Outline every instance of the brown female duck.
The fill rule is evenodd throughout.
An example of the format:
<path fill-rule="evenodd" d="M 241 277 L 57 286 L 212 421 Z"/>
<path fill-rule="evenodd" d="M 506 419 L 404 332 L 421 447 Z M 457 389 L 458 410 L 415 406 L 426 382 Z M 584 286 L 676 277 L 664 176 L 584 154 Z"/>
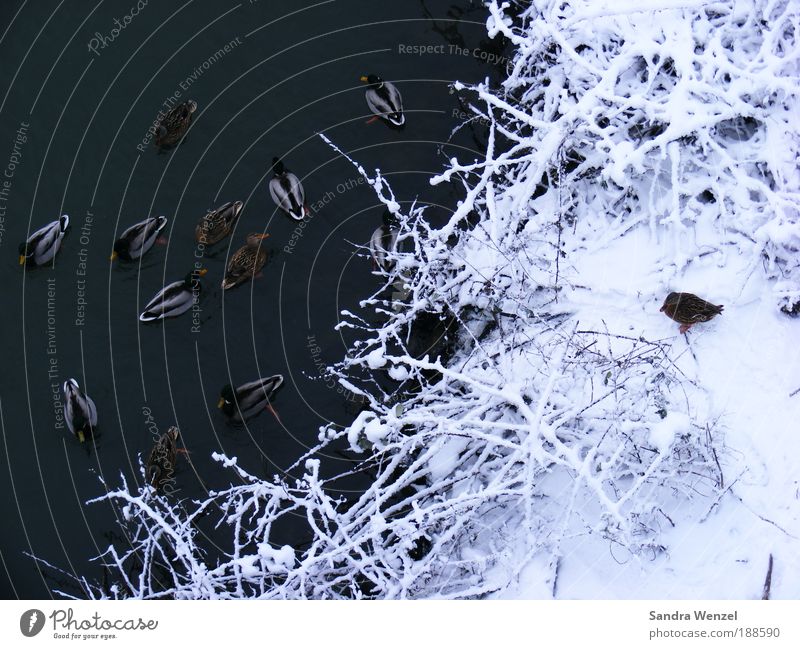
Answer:
<path fill-rule="evenodd" d="M 234 287 L 254 277 L 264 265 L 267 259 L 267 251 L 261 245 L 262 240 L 268 237 L 268 234 L 250 233 L 247 238 L 247 243 L 233 254 L 228 264 L 222 284 L 222 288 L 226 290 Z"/>
<path fill-rule="evenodd" d="M 677 292 L 671 292 L 666 298 L 660 310 L 673 320 L 681 324 L 680 333 L 686 333 L 691 326 L 700 322 L 707 322 L 723 311 L 723 305 L 715 305 L 691 293 Z"/>
<path fill-rule="evenodd" d="M 240 201 L 234 202 L 229 202 L 209 212 L 201 218 L 196 228 L 195 234 L 197 242 L 202 244 L 209 245 L 217 243 L 229 234 L 236 223 L 244 204 Z"/>

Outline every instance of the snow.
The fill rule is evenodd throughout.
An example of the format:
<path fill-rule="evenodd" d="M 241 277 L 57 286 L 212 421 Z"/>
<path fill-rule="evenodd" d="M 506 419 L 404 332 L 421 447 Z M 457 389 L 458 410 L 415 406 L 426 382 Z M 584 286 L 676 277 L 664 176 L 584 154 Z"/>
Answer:
<path fill-rule="evenodd" d="M 662 454 L 668 453 L 674 441 L 676 436 L 689 432 L 691 422 L 689 418 L 685 413 L 675 412 L 669 412 L 663 420 L 656 423 L 651 426 L 649 440 L 658 450 Z"/>

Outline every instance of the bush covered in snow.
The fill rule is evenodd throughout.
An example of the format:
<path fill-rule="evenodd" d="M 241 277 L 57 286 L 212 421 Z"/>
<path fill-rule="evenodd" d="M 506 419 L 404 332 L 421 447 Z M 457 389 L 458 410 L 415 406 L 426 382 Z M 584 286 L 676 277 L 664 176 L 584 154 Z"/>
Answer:
<path fill-rule="evenodd" d="M 711 414 L 705 387 L 682 371 L 669 340 L 659 332 L 621 326 L 614 310 L 654 314 L 674 281 L 703 259 L 722 266 L 728 254 L 745 257 L 748 269 L 725 294 L 735 296 L 753 272 L 774 279 L 776 309 L 800 312 L 797 141 L 790 119 L 798 114 L 797 74 L 800 4 L 777 0 L 613 2 L 535 0 L 511 18 L 497 0 L 489 2 L 489 35 L 506 38 L 514 49 L 513 67 L 502 87 L 455 85 L 488 128 L 485 158 L 469 162 L 454 159 L 434 182 L 460 182 L 465 196 L 443 227 L 431 226 L 421 205 L 404 214 L 381 175 L 368 179 L 401 226 L 400 243 L 384 287 L 361 306 L 383 316 L 377 326 L 365 315 L 349 314 L 340 326 L 358 329 L 361 339 L 331 373 L 369 405 L 348 431 L 322 430 L 321 446 L 346 441 L 375 475 L 371 488 L 351 501 L 329 495 L 317 459 L 304 459 L 305 477 L 296 483 L 265 482 L 238 470 L 246 482 L 191 506 L 122 487 L 106 497 L 124 504 L 133 549 L 122 555 L 112 548 L 104 558 L 121 577 L 114 591 L 92 591 L 99 596 L 172 597 L 479 597 L 504 589 L 533 557 L 543 558 L 555 593 L 563 540 L 589 534 L 606 540 L 613 551 L 647 560 L 667 550 L 661 531 L 676 524 L 669 511 L 690 499 L 707 499 L 710 507 L 725 487 L 722 431 Z M 602 262 L 587 263 L 635 229 L 657 246 L 657 269 L 626 292 L 602 285 Z M 232 539 L 222 559 L 210 560 L 196 539 L 195 518 L 213 512 Z M 313 540 L 301 549 L 270 547 L 270 531 L 286 515 L 305 518 Z M 607 312 L 597 308 L 596 295 L 605 291 Z"/>

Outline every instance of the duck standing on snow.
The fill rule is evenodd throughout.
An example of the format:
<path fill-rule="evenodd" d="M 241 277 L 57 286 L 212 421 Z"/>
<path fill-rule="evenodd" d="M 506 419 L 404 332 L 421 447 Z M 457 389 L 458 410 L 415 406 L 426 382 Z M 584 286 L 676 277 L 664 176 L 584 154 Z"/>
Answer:
<path fill-rule="evenodd" d="M 74 379 L 67 379 L 62 386 L 65 402 L 64 410 L 66 422 L 69 429 L 78 439 L 81 443 L 85 442 L 87 436 L 91 436 L 97 424 L 97 414 L 94 402 L 80 390 L 78 382 Z"/>
<path fill-rule="evenodd" d="M 369 85 L 366 91 L 366 101 L 372 113 L 394 126 L 399 127 L 403 126 L 405 121 L 402 104 L 402 99 L 399 91 L 394 84 L 386 81 L 376 75 L 361 76 L 361 81 L 368 83 Z"/>
<path fill-rule="evenodd" d="M 163 434 L 156 441 L 149 454 L 146 462 L 145 469 L 147 482 L 156 489 L 161 488 L 171 480 L 173 476 L 178 452 L 187 452 L 186 449 L 177 449 L 177 442 L 179 435 L 179 429 L 173 425 Z"/>
<path fill-rule="evenodd" d="M 277 158 L 273 158 L 274 177 L 269 181 L 269 190 L 274 202 L 291 217 L 300 222 L 308 211 L 304 199 L 304 190 L 300 181 L 297 176 L 285 168 L 281 160 Z"/>
<path fill-rule="evenodd" d="M 132 261 L 140 258 L 151 248 L 156 241 L 161 231 L 167 225 L 167 219 L 163 216 L 156 217 L 150 217 L 126 229 L 114 243 L 111 261 L 119 258 L 125 261 Z"/>
<path fill-rule="evenodd" d="M 397 251 L 397 244 L 399 231 L 396 218 L 388 210 L 383 213 L 383 223 L 373 233 L 370 240 L 370 249 L 375 269 L 380 269 L 386 272 L 390 272 L 394 266 L 394 261 L 388 258 L 388 253 Z"/>
<path fill-rule="evenodd" d="M 723 305 L 715 305 L 691 293 L 685 293 L 671 292 L 666 298 L 660 310 L 673 320 L 681 324 L 680 333 L 685 333 L 695 324 L 708 321 L 723 311 Z"/>
<path fill-rule="evenodd" d="M 270 399 L 281 386 L 284 380 L 282 375 L 278 374 L 268 377 L 259 379 L 242 385 L 234 390 L 230 384 L 226 385 L 221 392 L 221 396 L 217 405 L 230 420 L 240 423 L 256 415 L 265 409 L 270 411 L 280 423 L 278 415 L 270 403 Z"/>
<path fill-rule="evenodd" d="M 215 244 L 230 234 L 238 219 L 243 206 L 241 201 L 229 202 L 209 212 L 200 219 L 195 231 L 196 242 L 207 245 Z"/>
<path fill-rule="evenodd" d="M 156 128 L 154 139 L 154 143 L 159 150 L 163 150 L 171 148 L 177 144 L 185 135 L 191 124 L 193 115 L 197 108 L 197 103 L 192 100 L 188 100 L 171 109 L 161 120 Z"/>
<path fill-rule="evenodd" d="M 229 262 L 222 284 L 224 290 L 232 288 L 255 276 L 264 265 L 267 259 L 267 252 L 261 245 L 261 241 L 268 237 L 268 234 L 250 233 L 247 238 L 247 243 L 233 254 Z"/>
<path fill-rule="evenodd" d="M 52 222 L 36 231 L 24 242 L 19 245 L 19 265 L 36 266 L 45 264 L 53 260 L 60 248 L 62 240 L 69 225 L 69 217 L 65 213 L 56 221 Z"/>
<path fill-rule="evenodd" d="M 201 286 L 199 279 L 207 273 L 207 269 L 200 269 L 187 274 L 183 280 L 172 283 L 161 289 L 147 305 L 138 319 L 143 322 L 149 322 L 180 315 L 190 309 L 196 298 L 200 294 Z"/>

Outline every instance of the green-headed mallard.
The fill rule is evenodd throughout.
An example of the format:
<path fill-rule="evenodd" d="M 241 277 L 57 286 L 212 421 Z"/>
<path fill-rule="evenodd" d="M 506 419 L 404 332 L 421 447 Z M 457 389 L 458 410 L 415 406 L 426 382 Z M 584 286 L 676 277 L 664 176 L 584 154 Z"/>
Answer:
<path fill-rule="evenodd" d="M 178 427 L 172 426 L 158 438 L 149 453 L 145 466 L 147 482 L 157 490 L 169 482 L 173 477 L 178 452 L 177 443 L 179 432 Z"/>
<path fill-rule="evenodd" d="M 69 225 L 69 217 L 65 213 L 56 221 L 52 222 L 36 231 L 24 242 L 19 245 L 19 265 L 36 266 L 45 264 L 53 260 L 59 250 L 64 236 Z"/>
<path fill-rule="evenodd" d="M 714 305 L 691 293 L 685 293 L 671 292 L 666 298 L 660 310 L 673 320 L 681 324 L 680 333 L 686 333 L 691 326 L 700 322 L 707 322 L 723 311 L 723 305 Z"/>
<path fill-rule="evenodd" d="M 78 439 L 82 444 L 87 438 L 92 436 L 97 423 L 97 413 L 94 401 L 81 391 L 77 380 L 69 378 L 64 382 L 62 388 L 65 400 L 64 411 L 65 420 L 69 429 Z"/>
<path fill-rule="evenodd" d="M 300 222 L 308 212 L 304 198 L 304 190 L 300 181 L 297 176 L 285 168 L 283 162 L 277 158 L 273 158 L 273 166 L 274 176 L 269 183 L 269 190 L 274 202 L 292 218 Z"/>
<path fill-rule="evenodd" d="M 267 250 L 261 246 L 262 239 L 268 238 L 268 234 L 251 233 L 247 237 L 247 244 L 235 252 L 230 259 L 221 287 L 226 290 L 234 287 L 255 276 L 267 261 Z"/>
<path fill-rule="evenodd" d="M 373 233 L 370 240 L 370 250 L 375 268 L 388 272 L 392 270 L 394 262 L 388 258 L 388 253 L 397 251 L 397 246 L 399 230 L 396 218 L 388 210 L 383 213 L 383 223 Z"/>
<path fill-rule="evenodd" d="M 369 84 L 366 93 L 366 101 L 372 113 L 397 127 L 402 127 L 405 121 L 402 104 L 402 99 L 399 91 L 394 84 L 384 81 L 380 76 L 372 75 L 362 76 L 360 80 Z"/>
<path fill-rule="evenodd" d="M 209 212 L 201 218 L 195 230 L 195 234 L 197 242 L 202 244 L 209 245 L 217 243 L 228 235 L 232 230 L 238 219 L 243 206 L 241 201 L 229 202 Z"/>
<path fill-rule="evenodd" d="M 258 414 L 265 409 L 269 411 L 280 421 L 276 412 L 270 402 L 273 395 L 279 389 L 283 382 L 283 376 L 279 374 L 264 378 L 260 378 L 242 385 L 234 390 L 230 384 L 226 385 L 221 392 L 221 396 L 217 405 L 230 420 L 240 423 Z"/>
<path fill-rule="evenodd" d="M 150 217 L 126 229 L 114 243 L 111 261 L 119 258 L 125 261 L 132 261 L 140 258 L 151 248 L 156 241 L 161 231 L 167 225 L 167 219 L 163 216 Z"/>
<path fill-rule="evenodd" d="M 156 128 L 154 142 L 157 148 L 162 149 L 168 149 L 174 146 L 183 138 L 191 124 L 193 115 L 197 108 L 197 103 L 192 100 L 188 100 L 171 109 L 160 121 Z"/>
<path fill-rule="evenodd" d="M 160 290 L 156 295 L 147 305 L 138 319 L 143 322 L 149 322 L 180 315 L 190 309 L 195 299 L 199 296 L 201 289 L 199 278 L 207 273 L 207 269 L 200 269 L 187 274 L 183 280 L 171 283 Z"/>

